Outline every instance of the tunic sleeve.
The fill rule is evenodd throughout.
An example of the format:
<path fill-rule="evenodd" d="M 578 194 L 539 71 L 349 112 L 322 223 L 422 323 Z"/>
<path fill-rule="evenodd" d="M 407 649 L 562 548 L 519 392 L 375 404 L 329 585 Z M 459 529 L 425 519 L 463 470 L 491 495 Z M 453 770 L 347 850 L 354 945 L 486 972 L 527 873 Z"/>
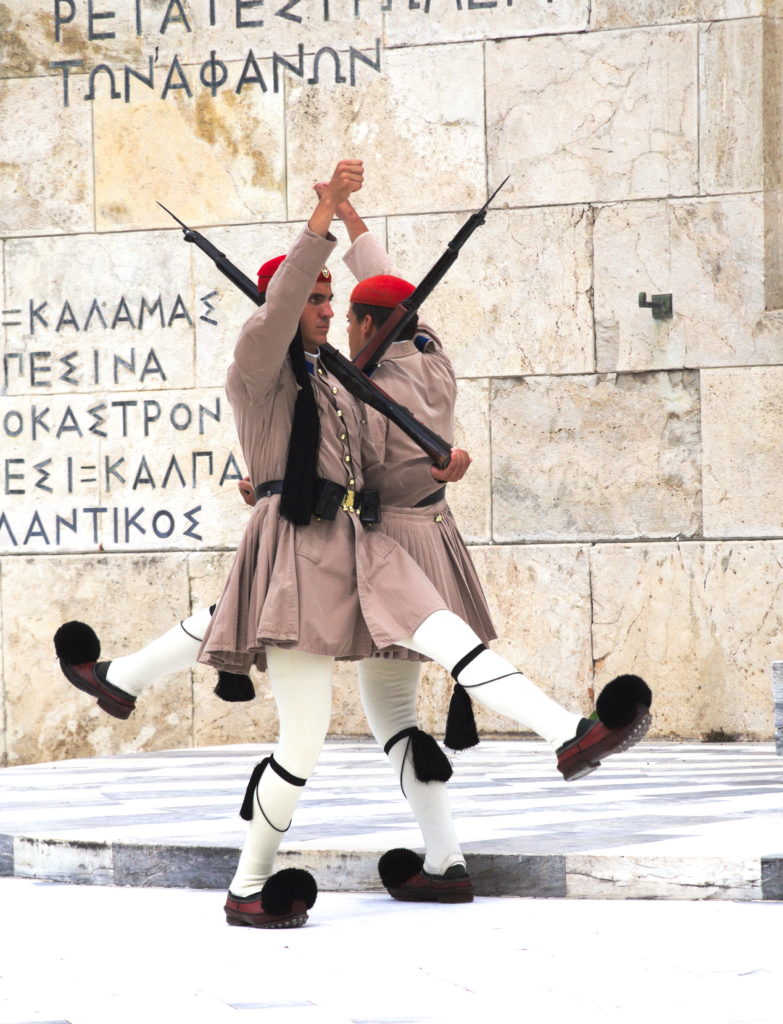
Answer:
<path fill-rule="evenodd" d="M 272 389 L 296 330 L 303 309 L 318 276 L 335 245 L 335 240 L 317 235 L 305 227 L 268 286 L 266 301 L 243 325 L 234 352 L 234 360 L 228 377 L 242 381 L 247 396 L 259 401 Z"/>
<path fill-rule="evenodd" d="M 385 274 L 399 276 L 399 272 L 380 240 L 371 232 L 367 231 L 359 235 L 344 255 L 343 260 L 354 275 L 357 280 L 363 280 L 369 277 Z"/>

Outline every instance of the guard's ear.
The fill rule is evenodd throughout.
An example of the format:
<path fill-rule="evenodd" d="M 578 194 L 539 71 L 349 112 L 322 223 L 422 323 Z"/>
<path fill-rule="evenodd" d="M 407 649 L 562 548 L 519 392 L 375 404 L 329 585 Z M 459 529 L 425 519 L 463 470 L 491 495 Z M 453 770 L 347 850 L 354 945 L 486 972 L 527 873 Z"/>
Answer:
<path fill-rule="evenodd" d="M 365 315 L 361 322 L 361 332 L 363 339 L 368 340 L 375 333 L 377 329 L 374 321 L 370 314 L 365 314 Z"/>

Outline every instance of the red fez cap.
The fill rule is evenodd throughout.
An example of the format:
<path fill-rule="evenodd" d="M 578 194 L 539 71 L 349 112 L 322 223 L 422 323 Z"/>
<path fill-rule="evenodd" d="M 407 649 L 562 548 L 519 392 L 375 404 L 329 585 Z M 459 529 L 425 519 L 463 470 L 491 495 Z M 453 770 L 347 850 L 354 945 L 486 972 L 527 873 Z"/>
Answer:
<path fill-rule="evenodd" d="M 270 280 L 285 259 L 285 255 L 281 255 L 270 260 L 263 264 L 258 272 L 258 289 L 260 294 L 265 294 Z M 331 274 L 327 267 L 323 266 L 316 280 L 331 281 Z"/>
<path fill-rule="evenodd" d="M 403 279 L 388 275 L 380 275 L 363 279 L 355 286 L 350 296 L 350 302 L 379 307 L 393 308 L 413 293 L 415 289 L 413 285 Z"/>

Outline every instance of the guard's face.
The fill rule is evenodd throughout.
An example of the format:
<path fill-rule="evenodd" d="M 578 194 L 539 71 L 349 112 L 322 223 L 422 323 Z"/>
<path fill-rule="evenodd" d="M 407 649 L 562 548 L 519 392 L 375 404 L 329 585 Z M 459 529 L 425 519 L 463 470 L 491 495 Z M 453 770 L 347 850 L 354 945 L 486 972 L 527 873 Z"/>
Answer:
<path fill-rule="evenodd" d="M 332 304 L 333 296 L 330 282 L 317 280 L 308 298 L 300 318 L 300 327 L 304 349 L 314 353 L 320 345 L 326 341 L 333 313 Z"/>
<path fill-rule="evenodd" d="M 346 328 L 348 337 L 349 351 L 352 360 L 360 352 L 367 342 L 374 331 L 374 324 L 372 318 L 367 314 L 362 321 L 358 320 L 352 306 L 349 306 Z"/>

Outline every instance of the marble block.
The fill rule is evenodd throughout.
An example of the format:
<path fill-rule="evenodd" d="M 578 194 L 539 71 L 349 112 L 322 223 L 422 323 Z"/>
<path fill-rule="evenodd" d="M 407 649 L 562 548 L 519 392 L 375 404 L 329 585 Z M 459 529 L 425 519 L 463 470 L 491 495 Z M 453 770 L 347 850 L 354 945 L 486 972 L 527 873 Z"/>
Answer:
<path fill-rule="evenodd" d="M 706 537 L 783 537 L 783 508 L 781 501 L 783 474 L 780 445 L 783 417 L 780 397 L 783 384 L 783 366 L 723 368 L 720 370 L 702 370 L 702 408 L 704 512 L 704 533 Z"/>
<path fill-rule="evenodd" d="M 528 210 L 503 209 L 510 182 L 499 193 L 485 221 L 466 242 L 459 257 L 422 308 L 422 316 L 439 330 L 459 377 L 512 376 L 532 374 L 585 373 L 595 369 L 591 298 L 592 278 L 592 216 L 584 206 Z M 416 282 L 422 279 L 472 212 L 456 215 L 392 219 L 389 223 L 389 247 L 398 265 Z M 489 183 L 494 190 L 510 168 Z"/>
<path fill-rule="evenodd" d="M 776 753 L 783 756 L 783 661 L 777 661 L 772 663 L 772 685 L 774 714 L 775 744 Z"/>
<path fill-rule="evenodd" d="M 591 4 L 591 28 L 598 30 L 660 24 L 664 25 L 679 22 L 701 22 L 715 20 L 749 18 L 766 14 L 771 16 L 775 11 L 780 11 L 780 0 L 684 0 L 606 0 L 594 0 Z"/>
<path fill-rule="evenodd" d="M 764 187 L 763 46 L 764 23 L 761 19 L 733 22 L 719 22 L 706 25 L 701 29 L 699 53 L 700 94 L 700 176 L 701 190 L 709 194 L 728 192 L 757 191 Z"/>
<path fill-rule="evenodd" d="M 26 80 L 4 80 L 0 92 L 0 122 L 3 126 L 4 148 L 0 180 L 3 201 L 0 207 L 0 236 L 57 235 L 91 231 L 94 224 L 94 187 L 91 162 L 84 157 L 93 146 L 91 111 L 88 105 L 63 108 L 56 97 L 56 84 L 52 79 L 41 78 Z"/>
<path fill-rule="evenodd" d="M 768 739 L 772 736 L 772 711 L 769 693 L 769 665 L 778 652 L 783 628 L 783 610 L 779 602 L 781 543 L 727 541 L 719 543 L 596 545 L 590 556 L 593 611 L 593 649 L 597 681 L 604 682 L 621 673 L 632 672 L 646 678 L 653 691 L 653 735 L 706 741 Z"/>
<path fill-rule="evenodd" d="M 62 843 L 48 838 L 18 837 L 14 843 L 14 874 L 19 877 L 36 878 L 48 878 L 73 884 L 111 884 L 113 880 L 111 845 L 91 842 Z"/>
<path fill-rule="evenodd" d="M 19 309 L 19 315 L 7 318 L 2 394 L 37 396 L 127 390 L 142 391 L 192 387 L 194 383 L 194 330 L 204 306 L 193 293 L 192 250 L 175 232 L 133 233 L 70 235 L 66 237 L 13 239 L 5 242 L 5 303 L 9 309 Z"/>
<path fill-rule="evenodd" d="M 286 219 L 285 194 L 284 114 L 281 94 L 243 91 L 239 96 L 233 91 L 220 92 L 213 98 L 210 93 L 163 101 L 151 93 L 139 95 L 126 104 L 101 95 L 94 100 L 96 225 L 99 231 L 170 226 L 173 220 L 156 203 L 161 202 L 192 228 L 215 223 Z"/>
<path fill-rule="evenodd" d="M 51 638 L 62 623 L 76 619 L 92 626 L 101 641 L 101 658 L 108 660 L 136 650 L 179 621 L 189 602 L 187 564 L 179 554 L 153 556 L 140 554 L 107 556 L 15 557 L 0 559 L 3 616 L 3 660 L 5 671 L 5 723 L 8 765 L 190 746 L 193 742 L 191 722 L 191 687 L 189 675 L 181 673 L 167 677 L 146 691 L 128 721 L 119 721 L 99 709 L 94 699 L 70 685 L 60 672 Z"/>
<path fill-rule="evenodd" d="M 576 713 L 589 713 L 593 706 L 593 678 L 590 651 L 590 595 L 589 562 L 587 551 L 580 545 L 471 547 L 471 554 L 486 595 L 498 638 L 491 646 L 559 703 Z M 428 665 L 424 671 L 419 703 L 422 727 L 442 735 L 454 680 L 439 666 Z M 485 734 L 516 734 L 527 731 L 513 720 L 489 711 L 474 699 L 473 704 L 479 731 Z"/>
<path fill-rule="evenodd" d="M 491 460 L 489 406 L 489 394 L 490 386 L 487 380 L 459 380 L 455 416 L 454 445 L 467 450 L 473 460 L 467 473 L 460 482 L 449 486 L 447 493 L 448 501 L 466 543 L 474 544 L 489 543 L 491 535 L 491 487 L 490 472 Z"/>
<path fill-rule="evenodd" d="M 635 199 L 663 195 L 687 195 L 696 191 L 698 167 L 697 106 L 697 26 L 676 27 L 554 36 L 487 43 L 487 143 L 490 181 L 512 174 L 505 200 L 512 205 L 541 205 Z"/>
<path fill-rule="evenodd" d="M 692 536 L 701 529 L 701 479 L 698 375 L 691 372 L 502 380 L 493 382 L 491 413 L 493 426 L 493 535 L 496 542 L 593 540 L 613 538 Z"/>
<path fill-rule="evenodd" d="M 595 313 L 598 371 L 643 370 L 669 367 L 737 365 L 779 362 L 780 336 L 764 320 L 765 299 L 764 276 L 765 250 L 764 203 L 761 196 L 748 195 L 689 201 L 659 201 L 603 207 L 595 213 Z M 650 295 L 672 293 L 674 314 L 671 319 L 654 320 L 650 310 L 638 307 L 638 295 L 643 291 Z"/>
<path fill-rule="evenodd" d="M 429 0 L 425 3 L 412 3 L 408 0 L 390 0 L 384 21 L 386 46 L 409 46 L 414 38 L 419 45 L 471 40 L 495 39 L 545 34 L 550 35 L 567 32 L 584 32 L 588 27 L 590 4 L 582 0 L 534 0 L 520 4 L 509 0 L 479 0 L 456 4 L 451 0 Z"/>
<path fill-rule="evenodd" d="M 760 861 L 750 858 L 649 856 L 642 856 L 608 856 L 570 855 L 567 860 L 566 875 L 567 897 L 572 898 L 705 899 L 755 900 L 763 898 L 760 873 Z"/>
<path fill-rule="evenodd" d="M 329 178 L 338 160 L 350 157 L 364 160 L 365 187 L 357 198 L 357 206 L 366 216 L 471 209 L 484 203 L 486 174 L 484 126 L 483 49 L 481 43 L 432 47 L 424 61 L 420 47 L 389 51 L 384 55 L 383 74 L 362 79 L 361 87 L 326 82 L 317 89 L 292 81 L 286 100 L 286 139 L 288 182 L 288 219 L 308 218 L 312 208 L 312 183 Z"/>

